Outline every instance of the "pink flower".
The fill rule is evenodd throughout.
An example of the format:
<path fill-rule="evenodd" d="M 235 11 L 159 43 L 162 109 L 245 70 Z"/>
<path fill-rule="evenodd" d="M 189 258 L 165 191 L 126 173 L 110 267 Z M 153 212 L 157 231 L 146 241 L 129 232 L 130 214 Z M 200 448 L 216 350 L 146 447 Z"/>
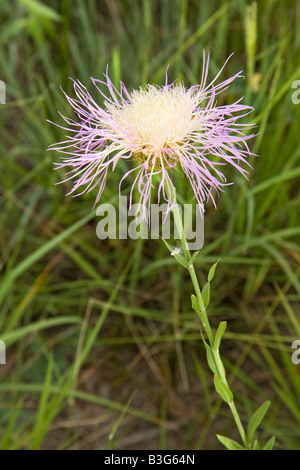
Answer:
<path fill-rule="evenodd" d="M 217 106 L 216 96 L 227 88 L 231 82 L 241 76 L 240 72 L 219 84 L 215 84 L 228 59 L 215 78 L 207 85 L 209 59 L 203 52 L 203 66 L 201 83 L 186 89 L 182 83 L 169 84 L 166 76 L 165 86 L 147 85 L 129 93 L 124 84 L 120 81 L 120 92 L 115 88 L 107 74 L 104 74 L 105 80 L 91 79 L 95 87 L 104 98 L 104 107 L 97 104 L 80 81 L 73 81 L 76 98 L 65 96 L 77 115 L 77 120 L 62 116 L 67 124 L 63 129 L 71 133 L 65 141 L 52 145 L 48 148 L 63 153 L 61 162 L 56 164 L 58 168 L 65 167 L 71 168 L 64 181 L 73 180 L 73 186 L 70 193 L 78 195 L 98 188 L 95 205 L 100 198 L 105 186 L 109 169 L 114 170 L 120 159 L 132 160 L 136 165 L 124 174 L 119 185 L 119 192 L 123 180 L 135 171 L 130 194 L 130 205 L 132 205 L 133 190 L 136 185 L 139 192 L 139 208 L 142 208 L 142 219 L 147 219 L 149 210 L 155 175 L 159 176 L 157 192 L 159 201 L 161 196 L 167 203 L 169 212 L 176 200 L 176 190 L 172 182 L 171 171 L 173 167 L 181 167 L 193 189 L 196 200 L 201 205 L 211 198 L 215 205 L 212 189 L 218 194 L 228 184 L 221 170 L 222 165 L 231 164 L 244 176 L 248 173 L 241 164 L 248 164 L 247 159 L 251 154 L 246 141 L 255 135 L 247 135 L 242 131 L 253 126 L 236 122 L 242 117 L 252 111 L 251 107 L 241 104 L 241 99 L 229 105 Z M 107 89 L 106 94 L 98 87 L 103 84 Z"/>

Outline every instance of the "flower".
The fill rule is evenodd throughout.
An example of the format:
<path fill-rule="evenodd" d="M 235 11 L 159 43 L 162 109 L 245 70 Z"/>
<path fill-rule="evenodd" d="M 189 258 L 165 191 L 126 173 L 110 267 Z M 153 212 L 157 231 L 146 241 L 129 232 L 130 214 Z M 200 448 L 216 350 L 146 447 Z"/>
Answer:
<path fill-rule="evenodd" d="M 207 85 L 209 58 L 203 52 L 203 63 L 201 83 L 188 88 L 181 83 L 168 84 L 167 72 L 164 86 L 149 85 L 129 92 L 121 81 L 119 92 L 109 78 L 107 71 L 104 75 L 105 81 L 91 78 L 94 85 L 104 99 L 104 107 L 99 105 L 80 82 L 73 80 L 76 98 L 71 98 L 65 93 L 66 98 L 76 113 L 78 121 L 62 116 L 68 127 L 58 126 L 72 134 L 65 140 L 48 148 L 63 153 L 62 161 L 56 164 L 57 168 L 71 167 L 64 181 L 73 180 L 73 186 L 69 194 L 89 192 L 97 186 L 98 192 L 95 203 L 98 202 L 105 186 L 109 168 L 114 170 L 120 159 L 130 160 L 135 163 L 134 168 L 128 169 L 121 179 L 119 186 L 120 192 L 122 183 L 132 172 L 136 172 L 130 193 L 130 206 L 132 205 L 133 191 L 137 185 L 139 196 L 138 206 L 141 211 L 141 220 L 148 218 L 150 208 L 151 192 L 155 185 L 154 180 L 158 181 L 158 202 L 161 196 L 167 203 L 167 213 L 176 201 L 176 191 L 171 178 L 172 168 L 180 166 L 192 186 L 195 197 L 201 208 L 205 201 L 212 200 L 215 206 L 213 190 L 218 194 L 228 184 L 219 167 L 228 163 L 233 166 L 245 177 L 248 173 L 241 164 L 249 164 L 246 158 L 252 155 L 246 142 L 255 135 L 246 135 L 242 130 L 253 126 L 236 122 L 254 108 L 241 104 L 242 98 L 232 104 L 218 106 L 216 96 L 227 88 L 232 81 L 241 76 L 241 71 L 219 84 L 215 84 L 231 55 L 214 79 Z M 107 95 L 99 88 L 103 84 L 107 89 Z"/>

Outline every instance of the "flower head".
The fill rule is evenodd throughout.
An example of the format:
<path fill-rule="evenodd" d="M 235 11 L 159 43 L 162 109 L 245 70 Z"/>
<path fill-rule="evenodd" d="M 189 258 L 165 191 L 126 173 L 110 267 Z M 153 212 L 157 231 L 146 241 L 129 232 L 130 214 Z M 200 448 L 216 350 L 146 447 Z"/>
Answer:
<path fill-rule="evenodd" d="M 241 99 L 232 104 L 218 106 L 216 98 L 218 94 L 226 89 L 232 81 L 241 76 L 240 72 L 219 84 L 215 84 L 227 61 L 214 79 L 207 85 L 209 59 L 203 54 L 203 66 L 201 83 L 190 88 L 176 82 L 169 84 L 166 76 L 165 86 L 147 85 L 129 93 L 124 84 L 120 81 L 120 92 L 116 89 L 106 72 L 104 81 L 91 78 L 92 82 L 104 99 L 104 107 L 100 106 L 79 81 L 73 81 L 76 98 L 65 96 L 77 115 L 77 121 L 63 116 L 68 126 L 62 128 L 72 133 L 65 141 L 51 145 L 50 149 L 59 151 L 63 154 L 62 161 L 56 167 L 70 167 L 66 180 L 72 179 L 74 183 L 70 193 L 79 194 L 98 188 L 97 203 L 104 189 L 109 169 L 114 170 L 120 159 L 131 160 L 136 164 L 122 176 L 119 186 L 120 191 L 123 180 L 132 172 L 136 172 L 130 192 L 130 205 L 132 205 L 133 190 L 137 186 L 139 193 L 139 208 L 143 220 L 147 219 L 155 177 L 159 175 L 157 192 L 159 201 L 161 196 L 167 202 L 168 212 L 176 201 L 176 192 L 171 178 L 172 168 L 181 167 L 193 189 L 195 197 L 200 206 L 210 199 L 214 202 L 213 189 L 218 194 L 228 182 L 219 168 L 229 163 L 245 176 L 247 172 L 242 164 L 248 164 L 247 159 L 251 154 L 246 141 L 254 136 L 242 132 L 248 125 L 236 122 L 253 109 L 241 103 Z M 106 95 L 100 88 L 101 84 L 107 88 Z"/>

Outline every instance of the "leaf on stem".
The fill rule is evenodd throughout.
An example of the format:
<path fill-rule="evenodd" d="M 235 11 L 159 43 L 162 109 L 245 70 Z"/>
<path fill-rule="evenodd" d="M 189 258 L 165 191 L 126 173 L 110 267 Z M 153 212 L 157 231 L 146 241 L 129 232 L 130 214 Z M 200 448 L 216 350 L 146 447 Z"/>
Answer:
<path fill-rule="evenodd" d="M 217 437 L 222 444 L 229 450 L 245 450 L 245 448 L 243 447 L 235 441 L 231 439 L 224 436 L 220 435 L 217 434 Z"/>
<path fill-rule="evenodd" d="M 217 368 L 213 354 L 213 352 L 211 348 L 205 340 L 201 332 L 202 339 L 206 350 L 207 362 L 210 368 L 214 374 L 218 374 L 218 372 Z"/>
<path fill-rule="evenodd" d="M 204 286 L 202 292 L 202 294 L 203 302 L 206 309 L 209 304 L 210 298 L 210 284 L 208 281 Z"/>
<path fill-rule="evenodd" d="M 255 440 L 252 447 L 253 450 L 260 450 L 260 446 L 257 440 Z"/>
<path fill-rule="evenodd" d="M 257 409 L 250 419 L 247 430 L 247 437 L 249 442 L 251 442 L 253 438 L 255 432 L 258 427 L 263 419 L 270 405 L 270 401 L 266 401 Z"/>
<path fill-rule="evenodd" d="M 188 269 L 189 265 L 188 261 L 186 260 L 185 256 L 180 253 L 180 247 L 177 247 L 173 246 L 166 241 L 166 240 L 162 238 L 163 241 L 169 250 L 172 256 L 184 267 Z"/>
<path fill-rule="evenodd" d="M 267 442 L 263 448 L 263 450 L 272 450 L 274 446 L 275 442 L 275 436 L 274 436 L 270 438 Z"/>
<path fill-rule="evenodd" d="M 231 391 L 228 387 L 217 374 L 214 377 L 214 382 L 215 388 L 217 392 L 226 403 L 229 404 L 233 402 L 233 395 Z"/>
<path fill-rule="evenodd" d="M 197 251 L 195 252 L 194 252 L 191 258 L 190 264 L 192 265 L 192 263 L 193 265 L 197 257 L 200 252 L 201 251 Z"/>
<path fill-rule="evenodd" d="M 221 342 L 222 337 L 226 331 L 227 323 L 226 321 L 222 321 L 219 325 L 215 336 L 214 345 L 214 349 L 217 350 L 218 350 Z"/>
<path fill-rule="evenodd" d="M 216 268 L 218 263 L 219 263 L 220 259 L 210 268 L 208 275 L 208 281 L 211 282 L 213 280 Z"/>
<path fill-rule="evenodd" d="M 191 301 L 193 310 L 198 314 L 200 311 L 200 307 L 199 302 L 197 298 L 193 293 L 191 296 Z"/>

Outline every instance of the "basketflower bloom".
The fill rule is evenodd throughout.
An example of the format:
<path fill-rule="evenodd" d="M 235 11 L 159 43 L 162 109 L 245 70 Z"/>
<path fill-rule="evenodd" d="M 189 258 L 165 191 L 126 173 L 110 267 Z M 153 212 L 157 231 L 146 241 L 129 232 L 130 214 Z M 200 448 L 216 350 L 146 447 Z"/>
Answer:
<path fill-rule="evenodd" d="M 63 153 L 62 161 L 56 164 L 58 168 L 71 168 L 64 181 L 73 180 L 73 186 L 69 194 L 78 195 L 98 188 L 95 204 L 99 201 L 105 186 L 109 169 L 114 170 L 120 158 L 133 162 L 133 167 L 129 168 L 122 177 L 119 184 L 119 192 L 124 179 L 135 172 L 130 192 L 130 207 L 132 203 L 134 187 L 138 188 L 139 198 L 138 205 L 142 221 L 148 219 L 152 191 L 157 180 L 158 203 L 163 198 L 167 204 L 167 213 L 176 201 L 176 190 L 172 181 L 172 170 L 176 167 L 181 168 L 192 186 L 196 201 L 203 207 L 203 203 L 211 199 L 215 205 L 214 192 L 218 194 L 228 184 L 221 170 L 222 165 L 230 164 L 243 175 L 247 174 L 244 164 L 249 165 L 247 159 L 251 154 L 246 142 L 255 134 L 245 134 L 245 129 L 253 126 L 236 122 L 242 117 L 254 109 L 241 103 L 242 98 L 232 104 L 218 106 L 216 96 L 227 88 L 232 81 L 241 76 L 241 71 L 221 83 L 216 83 L 229 58 L 214 79 L 207 85 L 209 58 L 203 52 L 203 63 L 201 83 L 188 88 L 181 83 L 168 84 L 167 71 L 165 85 L 159 86 L 149 84 L 129 93 L 122 81 L 118 91 L 105 71 L 105 81 L 91 78 L 93 84 L 105 100 L 103 107 L 95 101 L 85 87 L 78 81 L 73 81 L 76 98 L 65 96 L 77 115 L 76 120 L 62 116 L 67 124 L 63 129 L 71 133 L 65 141 L 52 145 L 48 148 Z M 106 95 L 99 87 L 106 87 Z"/>

